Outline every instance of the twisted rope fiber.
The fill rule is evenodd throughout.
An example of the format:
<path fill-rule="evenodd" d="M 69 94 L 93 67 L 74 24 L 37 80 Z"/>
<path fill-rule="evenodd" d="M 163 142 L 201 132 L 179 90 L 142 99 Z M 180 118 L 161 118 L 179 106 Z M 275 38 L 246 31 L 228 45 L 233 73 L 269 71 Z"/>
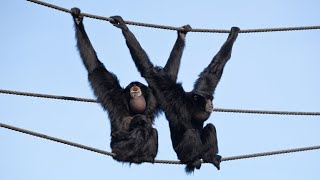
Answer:
<path fill-rule="evenodd" d="M 277 111 L 257 110 L 247 110 L 235 109 L 215 108 L 214 110 L 215 112 L 228 113 L 241 113 L 260 114 L 266 114 L 285 115 L 294 115 L 313 116 L 320 116 L 320 112 L 301 112 L 281 111 Z M 6 90 L 0 89 L 0 93 L 5 94 L 16 95 L 33 97 L 44 98 L 60 100 L 77 101 L 81 102 L 85 102 L 98 103 L 97 100 L 93 99 L 85 98 L 74 97 L 64 96 L 52 95 L 35 93 Z"/>
<path fill-rule="evenodd" d="M 320 29 L 320 26 L 304 26 L 302 27 L 294 27 L 276 28 L 256 29 L 250 29 L 240 30 L 240 33 L 251 33 L 266 32 L 287 31 L 307 30 Z M 184 30 L 180 27 L 177 27 L 161 25 L 145 23 L 130 21 L 125 21 L 125 23 L 129 25 L 142 26 L 146 27 L 162 29 L 171 30 Z M 51 8 L 68 13 L 71 13 L 71 10 L 51 4 L 37 0 L 26 0 L 30 2 L 31 2 Z M 213 33 L 230 33 L 230 30 L 212 29 L 193 29 L 189 31 L 192 32 Z M 112 20 L 114 19 L 105 17 L 84 13 L 80 14 L 84 16 L 90 18 L 101 20 L 112 22 L 114 21 Z"/>
<path fill-rule="evenodd" d="M 53 141 L 60 143 L 78 148 L 83 149 L 97 153 L 110 156 L 115 156 L 115 154 L 111 152 L 106 151 L 91 147 L 76 143 L 61 139 L 43 134 L 24 129 L 5 124 L 1 123 L 0 122 L 0 127 L 26 134 L 48 140 Z M 266 152 L 250 154 L 237 156 L 233 156 L 224 158 L 222 158 L 222 161 L 228 161 L 244 159 L 251 158 L 266 156 L 281 154 L 297 152 L 307 151 L 320 149 L 320 146 L 309 146 L 311 147 L 306 147 L 300 148 L 290 149 L 275 151 Z M 176 164 L 180 165 L 183 164 L 179 161 L 167 160 L 155 160 L 154 163 L 169 164 Z"/>

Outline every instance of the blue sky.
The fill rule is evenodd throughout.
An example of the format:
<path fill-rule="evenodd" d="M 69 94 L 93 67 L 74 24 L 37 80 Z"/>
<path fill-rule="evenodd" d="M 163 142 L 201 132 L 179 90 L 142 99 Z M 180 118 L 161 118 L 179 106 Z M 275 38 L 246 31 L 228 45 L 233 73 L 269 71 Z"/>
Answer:
<path fill-rule="evenodd" d="M 220 172 L 209 164 L 204 164 L 200 170 L 188 177 L 184 172 L 184 166 L 155 164 L 145 164 L 128 166 L 114 161 L 110 157 L 48 141 L 0 128 L 0 163 L 1 179 L 29 180 L 48 179 L 108 179 L 112 178 L 151 179 L 206 178 L 223 180 L 228 179 L 258 179 L 262 180 L 277 179 L 320 179 L 319 165 L 320 151 L 313 151 L 226 162 L 222 162 Z M 240 34 L 234 47 L 232 57 L 226 67 L 221 81 L 215 93 L 214 107 L 223 108 L 255 109 L 293 111 L 320 111 L 320 90 L 319 75 L 320 57 L 319 50 L 320 30 L 304 31 L 245 34 Z M 1 1 L 0 21 L 1 54 L 0 89 L 5 89 L 59 95 L 94 98 L 87 80 L 87 75 L 75 46 L 73 23 L 71 15 L 25 1 Z M 79 7 L 84 12 L 104 16 L 120 15 L 126 20 L 176 26 L 188 24 L 195 28 L 230 29 L 233 25 L 244 29 L 278 27 L 319 25 L 320 16 L 319 11 L 320 2 L 315 0 L 280 0 L 258 1 L 253 0 L 216 2 L 207 0 L 193 2 L 164 0 L 160 1 L 136 1 L 70 0 L 64 1 L 50 0 L 46 1 L 66 8 Z M 0 122 L 20 127 L 90 146 L 110 151 L 110 130 L 109 121 L 106 114 L 98 104 L 41 99 L 0 94 Z M 207 122 L 215 124 L 218 134 L 220 153 L 223 157 L 316 145 L 320 145 L 320 117 L 214 113 Z M 88 34 L 99 57 L 106 67 L 117 75 L 123 87 L 135 80 L 145 82 L 136 70 L 120 31 L 108 22 L 85 18 L 84 23 Z M 207 65 L 226 39 L 228 34 L 189 33 L 178 79 L 190 91 L 197 76 Z M 142 27 L 129 26 L 149 55 L 154 64 L 164 65 L 176 38 L 176 32 Z M 159 152 L 156 159 L 167 159 L 176 160 L 176 155 L 171 146 L 168 124 L 163 115 L 156 119 L 155 125 L 159 133 Z"/>

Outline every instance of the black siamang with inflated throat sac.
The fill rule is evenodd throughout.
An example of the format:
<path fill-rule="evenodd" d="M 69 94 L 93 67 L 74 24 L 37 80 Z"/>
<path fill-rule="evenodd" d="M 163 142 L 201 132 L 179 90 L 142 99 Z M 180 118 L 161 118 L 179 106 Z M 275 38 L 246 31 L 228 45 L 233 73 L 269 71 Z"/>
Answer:
<path fill-rule="evenodd" d="M 117 27 L 121 29 L 133 59 L 138 70 L 145 79 L 150 87 L 153 91 L 158 101 L 168 120 L 171 133 L 172 144 L 174 149 L 177 154 L 179 160 L 187 165 L 185 169 L 188 174 L 193 172 L 195 168 L 200 169 L 202 161 L 207 163 L 211 163 L 218 169 L 220 169 L 221 156 L 218 153 L 218 144 L 216 130 L 215 126 L 210 123 L 203 127 L 205 122 L 209 117 L 213 110 L 213 106 L 212 102 L 214 92 L 221 78 L 225 66 L 227 62 L 231 57 L 232 48 L 240 30 L 239 28 L 233 27 L 226 41 L 210 63 L 200 74 L 194 85 L 194 89 L 190 92 L 185 92 L 181 84 L 170 78 L 170 74 L 164 68 L 156 67 L 151 63 L 147 55 L 133 34 L 128 28 L 120 16 L 115 16 L 113 24 Z"/>
<path fill-rule="evenodd" d="M 133 82 L 123 89 L 120 85 L 116 75 L 106 69 L 104 65 L 100 62 L 84 28 L 83 21 L 83 17 L 78 8 L 72 8 L 71 13 L 73 17 L 75 29 L 78 50 L 83 63 L 88 73 L 88 78 L 93 91 L 98 101 L 107 112 L 110 120 L 111 128 L 111 148 L 113 153 L 115 153 L 114 159 L 118 161 L 139 164 L 143 162 L 154 162 L 158 149 L 158 134 L 156 129 L 152 127 L 155 118 L 159 112 L 159 106 L 155 97 L 150 88 L 139 82 Z M 177 74 L 179 70 L 180 62 L 184 46 L 184 39 L 186 32 L 182 31 L 178 31 L 178 37 L 166 65 L 164 69 L 172 81 L 176 81 Z"/>

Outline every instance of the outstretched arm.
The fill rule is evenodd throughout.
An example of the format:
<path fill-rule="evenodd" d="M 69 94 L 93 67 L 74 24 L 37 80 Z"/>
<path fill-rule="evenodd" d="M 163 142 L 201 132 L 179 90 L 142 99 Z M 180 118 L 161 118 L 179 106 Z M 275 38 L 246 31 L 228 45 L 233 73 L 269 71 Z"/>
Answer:
<path fill-rule="evenodd" d="M 92 88 L 99 101 L 105 109 L 109 111 L 116 108 L 112 108 L 112 104 L 109 102 L 115 101 L 122 98 L 119 97 L 122 96 L 122 89 L 119 84 L 117 77 L 106 69 L 103 64 L 99 61 L 95 51 L 86 33 L 83 23 L 83 17 L 80 16 L 80 9 L 76 8 L 72 8 L 71 13 L 73 17 L 76 34 L 77 45 L 79 53 L 81 57 L 82 61 L 88 72 L 89 76 L 89 80 Z"/>
<path fill-rule="evenodd" d="M 169 75 L 172 80 L 172 81 L 176 82 L 177 76 L 179 69 L 181 61 L 181 59 L 185 45 L 185 39 L 187 32 L 191 30 L 191 26 L 190 25 L 186 25 L 182 27 L 185 30 L 179 30 L 178 32 L 178 36 L 170 55 L 168 60 L 165 66 L 164 67 L 164 71 Z"/>
<path fill-rule="evenodd" d="M 113 16 L 110 18 L 114 19 L 114 22 L 111 22 L 113 25 L 121 29 L 126 41 L 126 43 L 130 51 L 132 57 L 138 70 L 141 74 L 142 77 L 145 77 L 147 75 L 148 71 L 152 69 L 154 67 L 152 63 L 150 61 L 147 54 L 141 46 L 138 41 L 133 34 L 126 25 L 124 21 L 121 16 Z"/>
<path fill-rule="evenodd" d="M 233 45 L 237 38 L 238 34 L 240 30 L 238 27 L 232 27 L 231 31 L 226 41 L 210 63 L 207 68 L 205 68 L 201 74 L 199 76 L 198 80 L 195 82 L 193 91 L 196 92 L 204 93 L 209 95 L 213 94 L 216 88 L 216 87 L 220 80 L 223 72 L 223 70 L 227 62 L 231 57 L 231 54 Z"/>
<path fill-rule="evenodd" d="M 79 52 L 80 55 L 84 65 L 89 73 L 96 69 L 97 68 L 99 68 L 102 64 L 98 59 L 95 51 L 88 37 L 83 24 L 83 18 L 80 14 L 80 9 L 76 8 L 71 8 L 71 13 L 73 17 L 76 34 L 77 45 Z"/>

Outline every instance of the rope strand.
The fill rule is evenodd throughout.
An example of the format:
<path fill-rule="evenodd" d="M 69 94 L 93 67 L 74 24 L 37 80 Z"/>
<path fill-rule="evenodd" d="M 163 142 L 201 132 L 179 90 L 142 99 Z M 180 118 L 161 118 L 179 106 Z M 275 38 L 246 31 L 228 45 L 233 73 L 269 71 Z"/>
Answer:
<path fill-rule="evenodd" d="M 36 93 L 24 92 L 8 90 L 4 90 L 0 89 L 0 93 L 5 94 L 15 95 L 24 96 L 32 97 L 43 98 L 51 99 L 62 100 L 74 101 L 85 102 L 97 103 L 97 100 L 93 99 L 85 98 L 74 97 L 66 96 L 60 96 L 56 95 L 42 94 Z"/>
<path fill-rule="evenodd" d="M 26 134 L 44 139 L 57 142 L 60 143 L 78 148 L 86 150 L 105 155 L 111 156 L 115 156 L 115 154 L 114 153 L 95 148 L 76 143 L 69 141 L 50 136 L 43 134 L 24 129 L 9 125 L 1 123 L 0 122 L 0 127 L 14 131 Z M 237 156 L 234 156 L 222 158 L 222 161 L 228 161 L 244 159 L 260 157 L 264 156 L 268 156 L 282 154 L 298 152 L 314 150 L 316 150 L 320 149 L 320 146 L 312 146 L 308 147 L 304 147 L 300 148 L 288 149 L 283 150 L 266 152 L 250 154 Z M 179 161 L 169 160 L 156 160 L 153 162 L 148 162 L 150 163 L 171 164 L 184 164 Z"/>
<path fill-rule="evenodd" d="M 228 113 L 240 113 L 259 114 L 263 114 L 268 115 L 266 114 L 272 115 L 270 114 L 277 115 L 294 115 L 313 116 L 320 116 L 320 112 L 304 112 L 284 111 L 280 111 L 260 110 L 249 110 L 235 109 L 215 108 L 214 110 L 215 112 Z M 5 94 L 16 95 L 34 97 L 40 98 L 44 98 L 60 100 L 76 101 L 83 102 L 98 103 L 97 100 L 93 99 L 85 98 L 74 97 L 64 96 L 52 95 L 35 93 L 6 90 L 0 89 L 0 93 Z"/>
<path fill-rule="evenodd" d="M 320 26 L 303 26 L 301 27 L 293 27 L 275 28 L 255 29 L 248 29 L 240 30 L 240 33 L 250 33 L 267 32 L 288 31 L 309 30 L 320 29 Z M 153 24 L 145 23 L 130 21 L 125 21 L 126 24 L 131 25 L 138 26 L 142 26 L 152 28 L 162 29 L 169 30 L 175 30 L 173 31 L 180 30 L 184 30 L 180 27 L 177 27 L 162 25 Z M 27 1 L 51 8 L 68 13 L 71 13 L 71 10 L 51 4 L 37 0 L 27 0 Z M 230 30 L 212 29 L 193 29 L 189 31 L 192 32 L 213 33 L 230 33 Z M 95 19 L 107 21 L 111 22 L 114 20 L 111 18 L 84 13 L 81 13 L 82 16 Z"/>

